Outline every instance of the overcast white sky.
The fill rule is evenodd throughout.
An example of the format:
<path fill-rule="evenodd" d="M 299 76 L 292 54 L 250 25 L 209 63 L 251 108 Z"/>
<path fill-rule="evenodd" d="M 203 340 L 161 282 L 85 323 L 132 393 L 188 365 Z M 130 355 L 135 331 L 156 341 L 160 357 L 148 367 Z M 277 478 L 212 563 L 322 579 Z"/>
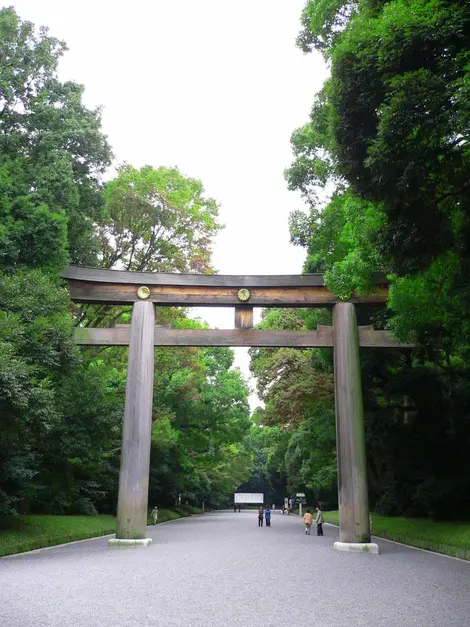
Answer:
<path fill-rule="evenodd" d="M 111 0 L 11 0 L 21 18 L 49 27 L 51 34 L 66 41 L 69 49 L 61 63 L 60 72 L 62 80 L 72 79 L 85 85 L 85 101 L 88 106 L 103 105 L 103 127 L 113 148 L 117 163 L 126 161 L 136 166 L 176 166 L 186 175 L 201 179 L 208 194 L 220 203 L 222 221 L 226 226 L 217 239 L 214 249 L 214 265 L 220 274 L 299 274 L 306 254 L 289 243 L 288 216 L 291 210 L 303 207 L 299 196 L 287 190 L 282 172 L 293 160 L 289 141 L 292 130 L 305 123 L 314 97 L 328 74 L 319 54 L 304 55 L 294 45 L 305 0 L 240 0 L 236 3 L 225 0 L 134 0 L 130 2 Z M 205 309 L 197 313 L 219 328 L 233 328 L 233 309 Z M 247 349 L 236 349 L 236 360 L 245 376 L 249 375 Z M 256 406 L 258 399 L 251 397 L 251 405 Z"/>

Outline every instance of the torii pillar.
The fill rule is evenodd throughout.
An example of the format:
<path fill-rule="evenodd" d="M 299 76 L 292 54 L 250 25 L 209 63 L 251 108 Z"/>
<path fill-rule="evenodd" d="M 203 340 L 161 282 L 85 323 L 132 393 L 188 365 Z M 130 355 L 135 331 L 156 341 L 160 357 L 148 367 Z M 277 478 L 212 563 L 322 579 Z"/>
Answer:
<path fill-rule="evenodd" d="M 151 437 L 154 367 L 154 350 L 155 308 L 153 303 L 148 301 L 134 302 L 130 335 L 128 368 L 122 442 L 118 502 L 116 537 L 109 540 L 108 545 L 111 549 L 131 546 L 147 546 L 153 541 L 146 537 Z"/>
<path fill-rule="evenodd" d="M 359 356 L 359 335 L 354 304 L 350 302 L 336 303 L 333 308 L 334 360 L 337 454 L 338 485 L 340 540 L 334 544 L 335 549 L 345 551 L 379 553 L 378 545 L 371 542 L 369 519 L 367 472 L 360 361 Z"/>

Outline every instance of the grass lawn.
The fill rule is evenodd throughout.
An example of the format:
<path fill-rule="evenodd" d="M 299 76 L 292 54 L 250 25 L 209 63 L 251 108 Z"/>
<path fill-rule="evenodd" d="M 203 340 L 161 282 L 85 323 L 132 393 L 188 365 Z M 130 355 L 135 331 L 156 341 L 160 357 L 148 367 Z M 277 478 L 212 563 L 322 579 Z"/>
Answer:
<path fill-rule="evenodd" d="M 54 545 L 114 533 L 116 528 L 116 518 L 110 515 L 88 516 L 70 516 L 36 515 L 27 516 L 13 515 L 0 517 L 0 557 Z M 159 523 L 176 519 L 196 513 L 200 513 L 200 509 L 189 506 L 182 506 L 172 510 L 159 507 Z M 153 524 L 150 517 L 149 524 Z"/>
<path fill-rule="evenodd" d="M 470 522 L 436 522 L 426 519 L 417 519 L 398 517 L 389 517 L 372 514 L 373 535 L 393 540 L 414 546 L 470 560 Z M 337 524 L 339 523 L 338 511 L 324 512 L 325 521 Z"/>
<path fill-rule="evenodd" d="M 170 520 L 173 520 L 189 516 L 193 514 L 199 514 L 203 511 L 199 508 L 187 505 L 183 505 L 171 509 L 159 508 L 158 523 L 166 522 Z M 153 520 L 150 514 L 152 508 L 149 508 L 148 524 L 153 526 Z"/>
<path fill-rule="evenodd" d="M 26 516 L 15 515 L 0 517 L 0 556 L 12 554 L 86 538 L 114 533 L 116 524 L 114 516 L 58 516 L 48 515 Z"/>

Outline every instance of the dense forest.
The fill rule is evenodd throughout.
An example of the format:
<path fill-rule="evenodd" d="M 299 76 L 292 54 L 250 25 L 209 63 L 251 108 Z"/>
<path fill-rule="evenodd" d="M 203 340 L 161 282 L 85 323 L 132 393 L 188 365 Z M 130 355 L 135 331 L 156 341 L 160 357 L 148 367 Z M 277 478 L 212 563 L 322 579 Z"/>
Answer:
<path fill-rule="evenodd" d="M 59 82 L 57 64 L 66 50 L 65 44 L 23 20 L 11 8 L 0 11 L 0 430 L 0 514 L 17 512 L 57 514 L 115 512 L 116 504 L 128 349 L 112 348 L 77 349 L 73 341 L 74 326 L 109 326 L 130 320 L 129 307 L 73 306 L 57 273 L 69 263 L 126 270 L 212 273 L 211 244 L 219 228 L 217 203 L 205 195 L 201 182 L 182 175 L 177 169 L 121 166 L 115 178 L 104 183 L 103 178 L 112 161 L 112 151 L 101 129 L 100 110 L 89 110 L 82 104 L 83 86 L 70 82 Z M 194 504 L 220 505 L 249 475 L 253 456 L 242 450 L 242 443 L 251 429 L 247 386 L 239 371 L 232 368 L 233 352 L 229 349 L 157 349 L 152 438 L 150 495 L 151 503 L 172 504 L 177 497 Z M 187 310 L 162 308 L 157 311 L 158 322 L 180 327 L 196 327 L 204 323 L 189 318 Z"/>
<path fill-rule="evenodd" d="M 285 173 L 289 188 L 301 191 L 310 211 L 294 211 L 290 217 L 291 242 L 306 249 L 305 273 L 324 272 L 327 285 L 341 298 L 348 299 L 352 292 L 368 293 L 375 272 L 385 273 L 390 281 L 390 297 L 387 309 L 358 308 L 359 323 L 392 329 L 397 337 L 417 343 L 414 352 L 361 350 L 370 500 L 372 509 L 385 514 L 457 518 L 470 516 L 470 476 L 467 469 L 470 452 L 470 210 L 470 5 L 466 1 L 405 0 L 310 0 L 305 6 L 297 45 L 305 52 L 320 51 L 332 73 L 314 100 L 308 124 L 292 133 L 295 160 Z M 320 351 L 252 350 L 252 365 L 266 409 L 258 411 L 258 420 L 269 426 L 264 440 L 262 480 L 275 487 L 282 476 L 290 491 L 307 488 L 310 497 L 335 505 L 335 450 L 331 355 Z M 263 328 L 312 328 L 329 320 L 311 312 L 269 311 L 262 321 Z"/>
<path fill-rule="evenodd" d="M 315 98 L 308 122 L 292 134 L 293 162 L 285 172 L 288 187 L 301 193 L 308 209 L 290 215 L 291 243 L 305 249 L 304 273 L 324 273 L 327 286 L 342 299 L 372 291 L 374 274 L 383 272 L 391 283 L 388 307 L 357 307 L 359 324 L 373 324 L 415 344 L 415 350 L 361 350 L 370 504 L 380 514 L 453 518 L 470 518 L 470 365 L 470 7 L 467 1 L 421 0 L 309 0 L 302 14 L 297 46 L 306 53 L 321 52 L 331 75 Z M 131 320 L 129 308 L 72 305 L 58 273 L 69 263 L 107 268 L 149 271 L 213 273 L 210 247 L 220 228 L 217 201 L 206 196 L 202 183 L 181 174 L 177 168 L 118 166 L 113 180 L 105 180 L 114 156 L 101 127 L 101 112 L 84 107 L 82 85 L 58 80 L 57 67 L 67 45 L 22 19 L 10 8 L 0 13 L 0 512 L 80 513 L 115 512 L 128 351 L 119 347 L 78 349 L 73 342 L 74 326 L 109 326 Z M 150 488 L 150 502 L 169 505 L 180 495 L 191 504 L 225 505 L 234 489 L 264 492 L 271 503 L 305 490 L 309 502 L 320 501 L 325 509 L 337 506 L 333 362 L 331 350 L 251 349 L 251 367 L 263 405 L 250 417 L 247 386 L 228 349 L 156 349 Z M 329 310 L 264 310 L 260 329 L 308 329 L 332 322 Z M 205 325 L 181 308 L 157 308 L 157 322 L 183 328 Z"/>

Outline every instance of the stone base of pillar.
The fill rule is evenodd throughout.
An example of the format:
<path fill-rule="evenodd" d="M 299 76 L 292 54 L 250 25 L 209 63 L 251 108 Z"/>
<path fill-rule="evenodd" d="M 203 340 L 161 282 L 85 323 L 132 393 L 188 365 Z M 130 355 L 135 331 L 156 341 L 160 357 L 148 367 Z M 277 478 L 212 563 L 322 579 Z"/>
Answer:
<path fill-rule="evenodd" d="M 112 538 L 108 540 L 108 548 L 116 549 L 123 548 L 141 547 L 148 546 L 152 543 L 152 538 L 134 539 L 128 539 Z"/>
<path fill-rule="evenodd" d="M 379 546 L 375 543 L 356 543 L 338 542 L 334 542 L 334 549 L 341 551 L 361 553 L 379 554 Z"/>

